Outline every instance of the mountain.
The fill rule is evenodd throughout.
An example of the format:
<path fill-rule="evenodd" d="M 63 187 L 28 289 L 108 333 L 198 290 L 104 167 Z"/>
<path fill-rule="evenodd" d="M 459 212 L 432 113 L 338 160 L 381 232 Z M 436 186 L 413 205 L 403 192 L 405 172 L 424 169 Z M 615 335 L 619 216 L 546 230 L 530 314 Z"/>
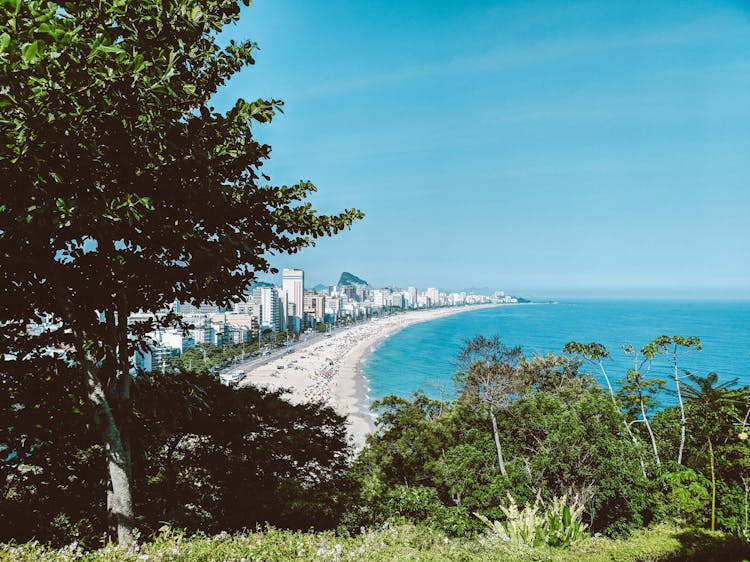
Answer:
<path fill-rule="evenodd" d="M 366 281 L 348 272 L 343 272 L 338 282 L 338 286 L 359 285 L 369 285 Z"/>
<path fill-rule="evenodd" d="M 328 286 L 321 283 L 316 285 L 312 288 L 313 291 L 318 292 L 325 292 L 328 290 Z"/>

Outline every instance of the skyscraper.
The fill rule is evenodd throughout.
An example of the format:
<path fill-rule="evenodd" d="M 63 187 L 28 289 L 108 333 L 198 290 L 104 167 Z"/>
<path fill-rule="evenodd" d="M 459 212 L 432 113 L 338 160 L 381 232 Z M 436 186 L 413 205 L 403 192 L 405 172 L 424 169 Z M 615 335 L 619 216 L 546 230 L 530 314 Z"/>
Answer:
<path fill-rule="evenodd" d="M 291 318 L 296 318 L 299 320 L 290 322 L 290 325 L 298 324 L 303 326 L 304 304 L 304 271 L 297 269 L 283 269 L 282 276 L 282 292 L 286 295 L 287 309 L 283 312 Z"/>

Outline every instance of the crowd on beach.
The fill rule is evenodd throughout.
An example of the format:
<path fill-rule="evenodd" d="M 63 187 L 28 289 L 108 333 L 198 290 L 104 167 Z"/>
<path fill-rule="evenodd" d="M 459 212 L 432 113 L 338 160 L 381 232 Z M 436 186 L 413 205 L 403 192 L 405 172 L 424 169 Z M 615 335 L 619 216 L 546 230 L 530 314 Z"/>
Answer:
<path fill-rule="evenodd" d="M 357 381 L 342 381 L 339 376 L 342 360 L 364 339 L 370 340 L 379 335 L 382 330 L 377 328 L 376 323 L 370 323 L 344 330 L 302 349 L 278 358 L 253 370 L 245 380 L 249 383 L 273 389 L 284 388 L 289 390 L 289 397 L 293 402 L 318 401 L 336 407 L 337 403 L 334 388 L 340 385 L 347 386 L 347 382 L 355 383 Z"/>
<path fill-rule="evenodd" d="M 331 403 L 333 399 L 332 392 L 332 384 L 340 369 L 341 361 L 346 354 L 350 352 L 359 341 L 356 337 L 346 333 L 342 337 L 322 342 L 307 349 L 300 356 L 300 360 L 308 360 L 302 365 L 294 367 L 307 373 L 313 372 L 309 375 L 310 385 L 304 388 L 304 396 L 307 400 Z"/>

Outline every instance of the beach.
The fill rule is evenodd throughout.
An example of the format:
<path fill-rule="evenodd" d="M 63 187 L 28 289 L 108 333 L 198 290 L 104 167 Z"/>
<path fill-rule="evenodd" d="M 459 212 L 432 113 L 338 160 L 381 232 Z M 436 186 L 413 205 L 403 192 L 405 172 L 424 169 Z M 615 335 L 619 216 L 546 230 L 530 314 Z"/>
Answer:
<path fill-rule="evenodd" d="M 410 311 L 360 323 L 348 328 L 338 330 L 330 335 L 246 372 L 245 377 L 239 385 L 252 385 L 273 390 L 284 388 L 289 390 L 285 397 L 293 403 L 320 401 L 332 407 L 338 413 L 347 418 L 347 428 L 356 451 L 364 446 L 366 436 L 374 430 L 374 422 L 369 406 L 367 382 L 362 372 L 361 365 L 364 358 L 370 353 L 387 337 L 410 325 L 451 315 L 499 305 L 478 305 Z"/>

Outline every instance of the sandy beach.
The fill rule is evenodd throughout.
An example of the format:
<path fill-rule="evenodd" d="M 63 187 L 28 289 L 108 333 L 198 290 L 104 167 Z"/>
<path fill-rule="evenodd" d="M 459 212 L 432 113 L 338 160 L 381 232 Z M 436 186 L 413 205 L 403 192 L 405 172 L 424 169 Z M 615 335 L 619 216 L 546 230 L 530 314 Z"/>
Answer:
<path fill-rule="evenodd" d="M 386 317 L 339 330 L 330 336 L 275 359 L 246 373 L 241 385 L 250 384 L 271 389 L 287 388 L 291 390 L 286 397 L 294 403 L 316 400 L 324 402 L 346 417 L 348 430 L 356 450 L 362 449 L 367 434 L 375 430 L 367 396 L 367 382 L 361 370 L 362 361 L 385 338 L 410 325 L 464 312 L 500 305 L 478 305 L 413 311 Z"/>

